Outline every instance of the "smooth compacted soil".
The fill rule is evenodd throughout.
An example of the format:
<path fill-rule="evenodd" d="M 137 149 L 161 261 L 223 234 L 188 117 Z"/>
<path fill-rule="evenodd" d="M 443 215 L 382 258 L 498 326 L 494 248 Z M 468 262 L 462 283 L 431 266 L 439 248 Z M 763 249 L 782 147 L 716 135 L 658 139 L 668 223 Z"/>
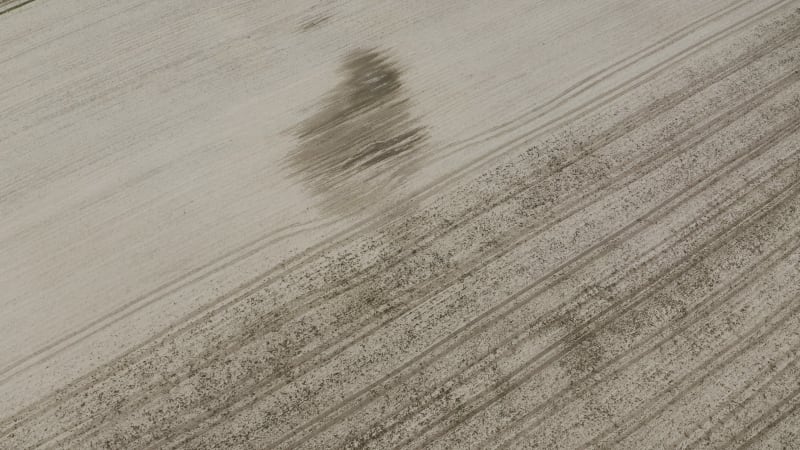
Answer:
<path fill-rule="evenodd" d="M 0 0 L 0 396 L 0 448 L 259 448 L 800 448 L 800 0 L 529 0 L 425 1 Z"/>

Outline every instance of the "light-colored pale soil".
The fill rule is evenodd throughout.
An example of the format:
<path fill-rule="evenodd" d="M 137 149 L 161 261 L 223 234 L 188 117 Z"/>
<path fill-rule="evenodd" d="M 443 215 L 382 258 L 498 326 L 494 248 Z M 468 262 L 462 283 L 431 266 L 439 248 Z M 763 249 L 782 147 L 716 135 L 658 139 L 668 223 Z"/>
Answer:
<path fill-rule="evenodd" d="M 800 448 L 800 0 L 398 1 L 210 1 L 0 0 L 0 359 L 0 448 L 9 448 L 675 448 Z"/>

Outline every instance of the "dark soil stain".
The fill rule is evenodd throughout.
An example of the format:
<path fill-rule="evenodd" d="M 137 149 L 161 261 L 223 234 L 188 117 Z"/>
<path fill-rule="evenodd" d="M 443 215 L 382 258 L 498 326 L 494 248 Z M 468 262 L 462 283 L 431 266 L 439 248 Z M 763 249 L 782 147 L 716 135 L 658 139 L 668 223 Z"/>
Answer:
<path fill-rule="evenodd" d="M 427 130 L 411 114 L 410 101 L 402 84 L 402 70 L 387 56 L 375 50 L 357 50 L 346 56 L 340 69 L 345 79 L 322 99 L 319 112 L 298 125 L 294 133 L 300 145 L 289 155 L 288 164 L 293 176 L 300 178 L 313 193 L 323 199 L 327 210 L 332 208 L 338 213 L 349 213 L 364 209 L 374 199 L 390 194 L 415 168 L 412 156 L 427 138 Z"/>

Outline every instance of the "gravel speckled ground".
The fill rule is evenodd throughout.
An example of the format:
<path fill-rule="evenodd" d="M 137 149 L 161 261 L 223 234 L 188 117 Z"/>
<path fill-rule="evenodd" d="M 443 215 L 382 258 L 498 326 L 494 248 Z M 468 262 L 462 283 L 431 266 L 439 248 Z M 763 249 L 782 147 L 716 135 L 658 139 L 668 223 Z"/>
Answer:
<path fill-rule="evenodd" d="M 800 448 L 800 1 L 733 0 L 396 2 L 114 1 L 0 1 L 0 158 L 0 449 L 23 448 Z"/>

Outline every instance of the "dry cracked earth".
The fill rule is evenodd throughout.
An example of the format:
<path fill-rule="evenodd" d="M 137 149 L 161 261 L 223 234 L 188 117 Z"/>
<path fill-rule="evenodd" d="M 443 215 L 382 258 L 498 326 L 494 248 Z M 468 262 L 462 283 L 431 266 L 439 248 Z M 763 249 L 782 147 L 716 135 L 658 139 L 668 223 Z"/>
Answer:
<path fill-rule="evenodd" d="M 407 1 L 0 0 L 0 397 L 0 449 L 463 448 L 800 448 L 800 0 Z"/>

